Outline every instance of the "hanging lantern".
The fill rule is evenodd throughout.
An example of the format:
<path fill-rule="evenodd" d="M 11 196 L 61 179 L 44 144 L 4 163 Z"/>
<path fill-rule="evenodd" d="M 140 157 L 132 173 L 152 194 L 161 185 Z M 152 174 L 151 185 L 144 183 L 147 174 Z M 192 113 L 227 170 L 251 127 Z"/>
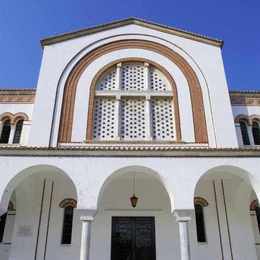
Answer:
<path fill-rule="evenodd" d="M 135 208 L 137 205 L 138 201 L 138 197 L 134 196 L 136 195 L 134 193 L 133 195 L 130 199 L 132 207 Z"/>
<path fill-rule="evenodd" d="M 135 176 L 134 174 L 133 183 L 133 195 L 130 199 L 131 204 L 134 209 L 137 205 L 138 201 L 138 199 L 140 198 L 136 197 L 135 192 Z"/>

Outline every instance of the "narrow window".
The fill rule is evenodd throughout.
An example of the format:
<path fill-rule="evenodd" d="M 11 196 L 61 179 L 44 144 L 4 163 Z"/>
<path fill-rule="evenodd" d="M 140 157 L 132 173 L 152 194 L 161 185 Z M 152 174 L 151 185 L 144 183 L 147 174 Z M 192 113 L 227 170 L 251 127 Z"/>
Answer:
<path fill-rule="evenodd" d="M 3 126 L 2 131 L 0 139 L 0 143 L 8 143 L 9 141 L 10 134 L 11 128 L 10 120 L 6 120 L 3 124 Z"/>
<path fill-rule="evenodd" d="M 242 136 L 243 144 L 246 145 L 250 145 L 249 135 L 248 134 L 247 125 L 244 121 L 240 121 L 240 127 Z"/>
<path fill-rule="evenodd" d="M 2 243 L 4 234 L 6 221 L 7 213 L 6 213 L 0 217 L 0 243 Z"/>
<path fill-rule="evenodd" d="M 256 216 L 258 225 L 259 233 L 260 231 L 260 207 L 256 206 L 255 211 Z"/>
<path fill-rule="evenodd" d="M 256 145 L 260 145 L 260 128 L 258 122 L 255 122 L 254 120 L 252 127 L 252 132 L 255 146 Z"/>
<path fill-rule="evenodd" d="M 19 120 L 16 125 L 16 127 L 14 135 L 13 143 L 15 144 L 20 143 L 21 136 L 23 125 L 23 120 Z"/>
<path fill-rule="evenodd" d="M 64 215 L 63 224 L 62 239 L 61 243 L 64 244 L 71 244 L 72 233 L 73 217 L 73 212 L 74 210 L 72 206 L 68 206 L 64 208 Z"/>
<path fill-rule="evenodd" d="M 204 215 L 203 206 L 199 204 L 195 204 L 195 211 L 196 221 L 197 237 L 197 241 L 200 242 L 206 242 L 206 235 L 205 228 Z"/>

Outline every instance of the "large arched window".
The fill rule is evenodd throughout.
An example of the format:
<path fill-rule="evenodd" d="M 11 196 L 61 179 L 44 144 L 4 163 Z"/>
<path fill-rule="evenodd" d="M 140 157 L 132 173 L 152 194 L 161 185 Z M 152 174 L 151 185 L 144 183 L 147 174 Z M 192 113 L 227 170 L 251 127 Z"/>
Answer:
<path fill-rule="evenodd" d="M 1 135 L 0 139 L 0 143 L 8 143 L 9 141 L 11 129 L 11 121 L 8 119 L 3 122 L 3 123 Z"/>
<path fill-rule="evenodd" d="M 254 141 L 255 146 L 256 145 L 260 145 L 260 127 L 258 122 L 257 121 L 253 121 L 252 128 L 252 133 Z"/>
<path fill-rule="evenodd" d="M 93 129 L 93 139 L 97 141 L 108 140 L 138 141 L 140 140 L 152 141 L 150 140 L 163 141 L 176 141 L 178 136 L 176 132 L 176 114 L 175 103 L 177 98 L 174 94 L 172 85 L 169 80 L 162 71 L 150 64 L 143 62 L 124 62 L 113 66 L 100 76 L 96 84 L 95 98 L 94 102 Z"/>
<path fill-rule="evenodd" d="M 60 207 L 63 208 L 64 208 L 63 223 L 62 232 L 61 244 L 71 244 L 72 236 L 73 218 L 74 213 L 74 209 L 76 206 L 76 201 L 73 199 L 65 199 L 60 203 Z"/>
<path fill-rule="evenodd" d="M 20 143 L 21 136 L 22 132 L 23 124 L 24 120 L 23 119 L 19 119 L 21 120 L 17 121 L 16 125 L 15 130 L 13 141 L 14 144 Z"/>
<path fill-rule="evenodd" d="M 245 145 L 250 145 L 250 141 L 248 133 L 247 124 L 244 120 L 241 120 L 239 121 L 241 132 L 243 143 Z"/>
<path fill-rule="evenodd" d="M 204 199 L 200 197 L 196 197 L 194 200 L 195 214 L 196 222 L 197 240 L 197 241 L 202 243 L 207 241 L 206 238 L 205 220 L 204 215 L 204 207 L 208 206 L 208 202 Z"/>

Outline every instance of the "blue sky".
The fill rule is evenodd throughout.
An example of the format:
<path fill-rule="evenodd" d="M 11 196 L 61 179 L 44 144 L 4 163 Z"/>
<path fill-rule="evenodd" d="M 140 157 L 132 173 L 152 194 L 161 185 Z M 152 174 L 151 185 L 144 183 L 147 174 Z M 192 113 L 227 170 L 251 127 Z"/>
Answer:
<path fill-rule="evenodd" d="M 223 50 L 224 62 L 229 88 L 235 90 L 260 90 L 260 0 L 254 0 L 181 0 L 65 0 L 1 0 L 0 11 L 0 88 L 27 88 L 36 86 L 41 62 L 42 50 L 40 46 L 40 39 L 57 34 L 76 30 L 122 18 L 133 16 L 172 26 L 218 38 L 223 39 L 225 43 Z"/>

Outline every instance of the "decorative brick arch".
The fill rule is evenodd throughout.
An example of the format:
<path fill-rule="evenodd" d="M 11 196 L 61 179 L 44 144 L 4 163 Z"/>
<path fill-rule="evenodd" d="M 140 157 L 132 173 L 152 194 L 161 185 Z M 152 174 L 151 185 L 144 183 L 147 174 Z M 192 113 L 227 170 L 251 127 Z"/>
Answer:
<path fill-rule="evenodd" d="M 78 82 L 82 74 L 90 63 L 91 64 L 94 60 L 103 55 L 110 52 L 122 49 L 143 49 L 152 51 L 163 55 L 176 64 L 185 76 L 189 86 L 192 106 L 194 126 L 195 140 L 196 143 L 207 143 L 208 139 L 205 115 L 202 92 L 200 84 L 195 72 L 185 59 L 175 51 L 163 45 L 154 42 L 142 40 L 122 40 L 106 44 L 93 50 L 81 59 L 72 70 L 65 84 L 59 129 L 58 142 L 63 143 L 67 143 L 71 142 L 72 129 L 73 125 L 73 118 L 75 103 L 75 99 Z"/>

